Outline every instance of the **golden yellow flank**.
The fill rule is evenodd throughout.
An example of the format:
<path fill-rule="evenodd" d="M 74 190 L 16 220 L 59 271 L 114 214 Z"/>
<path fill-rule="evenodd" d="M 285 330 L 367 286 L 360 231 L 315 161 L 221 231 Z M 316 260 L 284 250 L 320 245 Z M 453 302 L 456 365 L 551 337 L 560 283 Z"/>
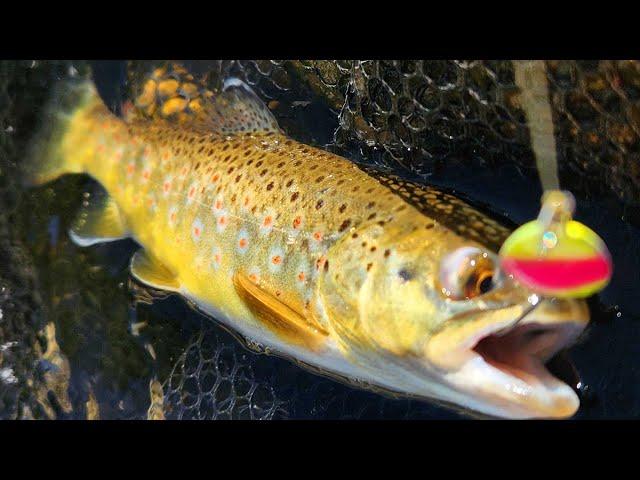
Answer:
<path fill-rule="evenodd" d="M 157 287 L 179 289 L 229 315 L 250 322 L 261 310 L 246 293 L 238 294 L 236 276 L 245 277 L 271 297 L 286 305 L 299 321 L 311 325 L 309 340 L 294 341 L 289 328 L 301 337 L 303 329 L 282 325 L 263 314 L 260 324 L 288 337 L 290 341 L 318 346 L 318 339 L 326 336 L 326 327 L 319 316 L 314 315 L 311 302 L 315 284 L 320 273 L 330 271 L 326 251 L 341 237 L 352 234 L 362 223 L 392 221 L 394 213 L 410 208 L 388 189 L 341 157 L 294 141 L 275 131 L 223 135 L 194 129 L 192 125 L 155 118 L 138 118 L 127 124 L 115 117 L 96 99 L 74 115 L 62 154 L 77 161 L 80 144 L 84 169 L 104 186 L 112 200 L 110 205 L 117 205 L 127 231 L 145 248 L 145 254 L 161 263 L 174 279 L 170 282 L 155 279 Z M 171 98 L 163 103 L 161 114 L 181 108 L 186 100 Z M 151 89 L 146 84 L 139 103 L 148 108 Z M 374 260 L 383 260 L 385 253 L 372 247 L 366 249 Z M 165 94 L 177 90 L 173 84 L 162 89 Z"/>

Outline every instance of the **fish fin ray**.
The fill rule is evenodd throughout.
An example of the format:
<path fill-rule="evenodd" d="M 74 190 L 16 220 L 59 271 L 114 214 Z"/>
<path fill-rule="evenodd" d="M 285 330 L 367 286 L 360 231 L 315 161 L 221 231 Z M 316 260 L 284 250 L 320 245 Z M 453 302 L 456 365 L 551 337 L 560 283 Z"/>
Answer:
<path fill-rule="evenodd" d="M 167 267 L 158 260 L 151 256 L 141 249 L 134 254 L 131 261 L 131 274 L 138 280 L 144 284 L 159 290 L 174 291 L 178 291 L 180 286 L 175 274 Z"/>
<path fill-rule="evenodd" d="M 209 110 L 209 115 L 217 130 L 227 134 L 240 133 L 270 132 L 277 133 L 281 132 L 274 116 L 266 105 L 246 83 L 237 78 L 229 78 L 224 83 L 222 92 L 213 99 L 212 106 Z"/>
<path fill-rule="evenodd" d="M 299 313 L 275 297 L 255 283 L 244 273 L 236 273 L 233 278 L 234 285 L 237 292 L 249 308 L 264 325 L 279 336 L 294 344 L 316 351 L 320 350 L 328 333 L 316 326 Z"/>
<path fill-rule="evenodd" d="M 106 193 L 99 191 L 90 198 L 82 208 L 69 232 L 71 239 L 79 246 L 89 246 L 98 243 L 108 242 L 122 239 L 129 236 L 129 232 L 125 221 L 115 200 Z"/>
<path fill-rule="evenodd" d="M 163 119 L 180 123 L 189 123 L 192 128 L 227 135 L 243 133 L 270 132 L 281 133 L 276 120 L 266 105 L 247 84 L 236 78 L 228 78 L 219 92 L 215 93 L 208 89 L 202 81 L 197 80 L 181 65 L 173 64 L 154 70 L 144 83 L 134 102 L 138 112 L 144 117 L 151 118 L 159 117 Z"/>
<path fill-rule="evenodd" d="M 74 131 L 73 119 L 76 114 L 100 102 L 100 100 L 90 79 L 69 77 L 58 81 L 54 86 L 41 118 L 37 132 L 29 143 L 24 161 L 22 182 L 26 186 L 34 186 L 46 183 L 68 173 L 80 173 L 85 172 L 84 159 L 81 154 L 73 155 L 68 155 L 63 147 L 67 139 L 74 134 L 78 135 L 78 130 Z"/>

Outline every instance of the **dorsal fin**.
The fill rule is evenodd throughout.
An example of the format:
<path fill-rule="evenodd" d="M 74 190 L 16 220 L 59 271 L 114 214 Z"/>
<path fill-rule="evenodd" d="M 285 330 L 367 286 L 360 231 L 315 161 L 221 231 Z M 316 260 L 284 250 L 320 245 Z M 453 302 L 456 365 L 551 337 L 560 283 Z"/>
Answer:
<path fill-rule="evenodd" d="M 223 134 L 266 132 L 280 132 L 277 122 L 267 107 L 247 84 L 236 78 L 227 79 L 220 92 L 215 93 L 210 90 L 179 64 L 155 69 L 145 82 L 140 93 L 134 101 L 139 113 L 146 118 L 159 118 L 182 123 L 188 123 L 193 127 Z"/>

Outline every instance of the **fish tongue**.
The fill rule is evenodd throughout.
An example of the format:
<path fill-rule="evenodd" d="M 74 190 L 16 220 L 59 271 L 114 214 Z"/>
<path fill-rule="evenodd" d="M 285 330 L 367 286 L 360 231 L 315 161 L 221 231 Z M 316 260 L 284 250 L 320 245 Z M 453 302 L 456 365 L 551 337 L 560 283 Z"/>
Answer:
<path fill-rule="evenodd" d="M 572 362 L 566 350 L 561 350 L 548 361 L 545 366 L 551 374 L 568 385 L 580 396 L 580 390 L 581 380 L 578 372 Z"/>

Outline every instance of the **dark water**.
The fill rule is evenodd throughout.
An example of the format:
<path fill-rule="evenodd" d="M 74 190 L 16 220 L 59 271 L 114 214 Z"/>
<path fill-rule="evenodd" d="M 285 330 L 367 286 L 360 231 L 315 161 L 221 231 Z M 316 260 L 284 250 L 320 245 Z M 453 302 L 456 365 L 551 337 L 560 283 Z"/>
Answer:
<path fill-rule="evenodd" d="M 62 355 L 47 354 L 34 367 L 49 374 L 46 395 L 56 418 L 88 418 L 98 409 L 100 418 L 146 418 L 150 404 L 150 382 L 155 379 L 162 388 L 162 412 L 169 418 L 460 418 L 456 412 L 430 404 L 402 399 L 396 400 L 352 388 L 312 374 L 284 360 L 254 353 L 244 348 L 232 335 L 191 309 L 183 300 L 172 296 L 166 298 L 135 285 L 128 276 L 128 261 L 137 247 L 131 240 L 78 249 L 66 234 L 84 193 L 94 187 L 91 180 L 83 177 L 65 177 L 52 184 L 18 195 L 16 222 L 11 226 L 31 257 L 41 306 L 38 314 L 55 327 L 55 337 Z M 615 267 L 612 283 L 590 302 L 593 320 L 582 340 L 570 351 L 585 386 L 583 404 L 576 418 L 624 418 L 640 416 L 640 310 L 639 299 L 640 239 L 637 212 L 612 196 L 576 193 L 577 207 L 576 217 L 602 235 L 612 254 Z M 533 219 L 538 213 L 541 191 L 533 170 L 522 170 L 511 164 L 488 167 L 482 161 L 449 159 L 445 164 L 435 162 L 426 182 L 454 190 L 517 224 Z M 317 145 L 329 144 L 337 124 L 327 105 L 317 102 L 307 109 L 297 109 L 290 120 L 278 118 L 293 138 Z M 370 157 L 351 151 L 350 159 L 371 163 Z M 113 85 L 113 70 L 102 80 Z M 400 168 L 396 172 L 411 176 Z"/>

